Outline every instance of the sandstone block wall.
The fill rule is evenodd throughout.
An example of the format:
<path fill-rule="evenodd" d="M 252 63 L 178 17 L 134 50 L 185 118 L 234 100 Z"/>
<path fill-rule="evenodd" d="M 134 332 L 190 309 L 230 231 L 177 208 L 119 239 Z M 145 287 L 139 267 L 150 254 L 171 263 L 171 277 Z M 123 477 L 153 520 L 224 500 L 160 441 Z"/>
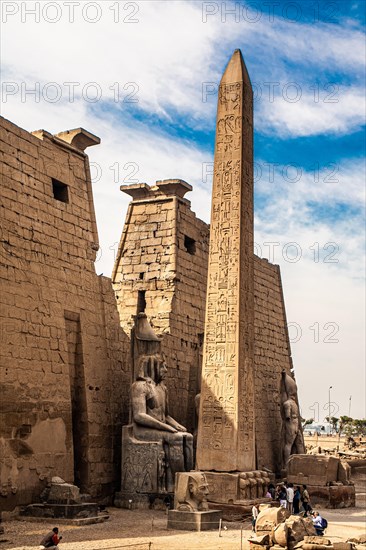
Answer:
<path fill-rule="evenodd" d="M 128 423 L 131 372 L 129 336 L 133 315 L 142 310 L 146 312 L 156 332 L 164 335 L 163 346 L 170 368 L 168 382 L 171 414 L 193 431 L 195 424 L 194 397 L 199 392 L 206 296 L 209 226 L 195 216 L 184 196 L 191 187 L 180 180 L 166 180 L 151 187 L 141 184 L 124 188 L 132 197 L 122 236 L 113 276 L 113 292 L 110 279 L 95 275 L 94 263 L 98 240 L 87 156 L 78 148 L 44 131 L 31 134 L 0 117 L 1 192 L 0 277 L 1 364 L 0 441 L 0 507 L 4 509 L 36 501 L 48 478 L 57 474 L 70 482 L 76 482 L 96 498 L 103 499 L 120 486 L 121 426 Z M 255 257 L 255 411 L 257 467 L 277 470 L 280 463 L 280 375 L 282 368 L 291 369 L 291 360 L 279 268 Z"/>
<path fill-rule="evenodd" d="M 257 468 L 261 469 L 265 467 L 277 472 L 281 469 L 282 453 L 281 429 L 282 425 L 280 403 L 280 387 L 281 373 L 284 368 L 290 373 L 292 366 L 291 352 L 288 333 L 280 271 L 279 266 L 271 264 L 266 260 L 255 256 L 254 267 L 254 290 L 255 310 L 254 319 L 255 341 L 255 420 Z"/>
<path fill-rule="evenodd" d="M 94 263 L 98 242 L 90 180 L 88 158 L 82 151 L 43 131 L 31 134 L 0 118 L 1 187 L 0 282 L 1 351 L 0 456 L 0 506 L 4 509 L 37 500 L 47 478 L 57 474 L 69 482 L 76 481 L 95 497 L 102 498 L 112 493 L 119 476 L 120 434 L 121 424 L 127 422 L 129 375 L 129 342 L 121 329 L 110 280 L 95 274 Z"/>
<path fill-rule="evenodd" d="M 172 414 L 192 431 L 195 425 L 194 396 L 199 392 L 201 369 L 208 259 L 209 226 L 197 218 L 191 210 L 189 201 L 175 194 L 167 187 L 151 187 L 140 184 L 120 188 L 133 197 L 128 211 L 113 275 L 113 284 L 117 299 L 122 328 L 127 332 L 132 326 L 132 316 L 136 314 L 139 307 L 139 292 L 144 292 L 145 311 L 156 332 L 164 335 L 162 347 L 167 356 L 170 367 L 168 383 Z M 281 433 L 280 388 L 281 372 L 284 367 L 289 372 L 292 367 L 291 355 L 279 267 L 254 256 L 254 292 L 255 366 L 254 370 L 256 459 L 258 469 L 265 467 L 275 471 L 281 470 Z M 187 235 L 196 245 L 187 252 Z"/>
<path fill-rule="evenodd" d="M 193 430 L 195 421 L 194 398 L 198 389 L 204 327 L 204 314 L 206 294 L 208 247 L 208 226 L 196 217 L 183 194 L 192 187 L 179 180 L 167 180 L 152 187 L 143 184 L 120 188 L 133 197 L 126 218 L 112 280 L 117 299 L 122 328 L 127 332 L 132 328 L 132 316 L 143 310 L 147 315 L 156 333 L 164 335 L 162 346 L 170 368 L 167 381 L 170 399 L 170 409 L 173 416 Z"/>

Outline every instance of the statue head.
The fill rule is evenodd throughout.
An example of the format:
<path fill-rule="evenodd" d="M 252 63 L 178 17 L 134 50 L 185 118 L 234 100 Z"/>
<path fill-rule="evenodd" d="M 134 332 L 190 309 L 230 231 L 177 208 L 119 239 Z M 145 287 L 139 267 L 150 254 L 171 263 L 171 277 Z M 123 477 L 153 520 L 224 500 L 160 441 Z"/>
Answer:
<path fill-rule="evenodd" d="M 191 472 L 187 473 L 180 473 L 176 474 L 176 488 L 175 493 L 176 503 L 175 505 L 176 509 L 183 511 L 194 511 L 207 509 L 207 497 L 209 493 L 207 480 L 204 474 L 200 472 Z"/>
<path fill-rule="evenodd" d="M 155 383 L 159 383 L 165 379 L 167 372 L 167 367 L 164 356 L 156 353 L 155 355 L 145 355 L 141 356 L 139 363 L 138 375 L 138 379 L 152 379 Z"/>
<path fill-rule="evenodd" d="M 189 475 L 188 484 L 188 489 L 190 498 L 200 506 L 203 502 L 207 502 L 207 497 L 209 493 L 207 481 L 205 475 L 200 473 L 196 473 Z"/>

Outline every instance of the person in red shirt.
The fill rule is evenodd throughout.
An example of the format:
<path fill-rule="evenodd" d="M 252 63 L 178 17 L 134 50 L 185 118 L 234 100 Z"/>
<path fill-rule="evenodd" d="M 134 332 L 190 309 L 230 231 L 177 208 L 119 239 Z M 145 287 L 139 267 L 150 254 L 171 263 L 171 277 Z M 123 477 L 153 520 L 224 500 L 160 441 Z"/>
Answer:
<path fill-rule="evenodd" d="M 52 531 L 47 534 L 42 540 L 40 544 L 40 550 L 47 549 L 54 550 L 58 550 L 58 544 L 62 538 L 62 536 L 59 536 L 59 531 L 57 527 L 55 527 Z"/>

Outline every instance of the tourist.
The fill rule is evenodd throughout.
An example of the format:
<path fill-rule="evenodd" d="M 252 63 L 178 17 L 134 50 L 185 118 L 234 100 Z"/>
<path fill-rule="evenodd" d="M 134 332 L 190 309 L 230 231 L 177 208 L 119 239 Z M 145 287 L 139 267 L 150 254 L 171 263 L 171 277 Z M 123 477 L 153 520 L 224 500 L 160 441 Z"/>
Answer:
<path fill-rule="evenodd" d="M 301 491 L 299 486 L 297 486 L 294 492 L 293 505 L 293 512 L 295 515 L 299 514 L 300 510 Z"/>
<path fill-rule="evenodd" d="M 294 513 L 293 512 L 293 508 L 294 492 L 293 485 L 292 483 L 288 483 L 286 490 L 287 496 L 287 508 L 290 514 Z"/>
<path fill-rule="evenodd" d="M 40 550 L 46 549 L 57 550 L 58 550 L 58 543 L 62 538 L 63 537 L 58 535 L 59 531 L 57 527 L 54 527 L 52 531 L 47 534 L 42 540 L 40 544 Z"/>
<path fill-rule="evenodd" d="M 257 518 L 259 514 L 259 505 L 253 505 L 252 510 L 252 531 L 255 532 L 255 527 Z"/>
<path fill-rule="evenodd" d="M 302 485 L 303 489 L 301 497 L 301 499 L 303 506 L 304 512 L 304 517 L 307 517 L 309 511 L 310 512 L 311 511 L 310 500 L 310 496 L 307 490 L 307 486 L 306 485 Z"/>
<path fill-rule="evenodd" d="M 280 506 L 284 508 L 287 508 L 287 494 L 286 487 L 283 485 L 282 484 L 279 488 L 278 497 L 279 503 L 280 501 Z"/>
<path fill-rule="evenodd" d="M 270 494 L 272 499 L 274 500 L 276 495 L 275 487 L 271 482 L 268 487 L 268 491 Z"/>
<path fill-rule="evenodd" d="M 322 536 L 324 533 L 324 531 L 327 526 L 327 519 L 326 521 L 324 517 L 323 519 L 319 513 L 320 512 L 314 511 L 312 515 L 313 515 L 312 519 L 316 532 L 316 534 Z"/>

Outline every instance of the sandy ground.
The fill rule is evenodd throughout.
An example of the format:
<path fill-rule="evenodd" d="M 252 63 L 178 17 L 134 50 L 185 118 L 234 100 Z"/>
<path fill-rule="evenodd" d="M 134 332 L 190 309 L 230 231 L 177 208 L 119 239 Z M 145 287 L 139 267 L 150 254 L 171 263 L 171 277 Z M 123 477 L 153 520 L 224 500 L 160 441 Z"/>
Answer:
<path fill-rule="evenodd" d="M 112 549 L 119 550 L 125 548 L 143 550 L 246 550 L 250 547 L 247 541 L 251 534 L 249 520 L 242 523 L 223 522 L 224 527 L 220 537 L 218 531 L 195 533 L 167 530 L 167 518 L 165 512 L 159 511 L 133 511 L 109 508 L 110 518 L 106 523 L 80 527 L 65 525 L 60 525 L 60 532 L 63 536 L 63 540 L 59 546 L 60 550 L 103 550 Z M 327 535 L 333 542 L 345 540 L 349 537 L 366 534 L 365 495 L 359 495 L 357 508 L 340 510 L 320 510 L 329 521 Z M 13 520 L 3 522 L 5 533 L 0 539 L 8 541 L 0 543 L 0 550 L 14 549 L 19 550 L 29 550 L 37 548 L 40 540 L 54 525 L 47 523 L 37 523 Z"/>
<path fill-rule="evenodd" d="M 223 528 L 220 537 L 218 530 L 198 533 L 167 530 L 167 514 L 162 511 L 134 511 L 114 508 L 107 509 L 111 519 L 104 523 L 80 527 L 69 525 L 58 525 L 63 538 L 59 546 L 59 550 L 120 550 L 124 549 L 149 550 L 249 550 L 248 539 L 251 535 L 251 527 L 249 519 L 241 523 L 223 522 Z M 326 534 L 333 542 L 345 541 L 349 538 L 366 534 L 366 475 L 355 475 L 356 495 L 357 508 L 333 510 L 323 510 L 319 508 L 320 513 L 330 522 Z M 0 550 L 29 550 L 37 548 L 42 537 L 56 525 L 45 522 L 13 521 L 3 521 L 5 533 L 0 536 Z"/>

